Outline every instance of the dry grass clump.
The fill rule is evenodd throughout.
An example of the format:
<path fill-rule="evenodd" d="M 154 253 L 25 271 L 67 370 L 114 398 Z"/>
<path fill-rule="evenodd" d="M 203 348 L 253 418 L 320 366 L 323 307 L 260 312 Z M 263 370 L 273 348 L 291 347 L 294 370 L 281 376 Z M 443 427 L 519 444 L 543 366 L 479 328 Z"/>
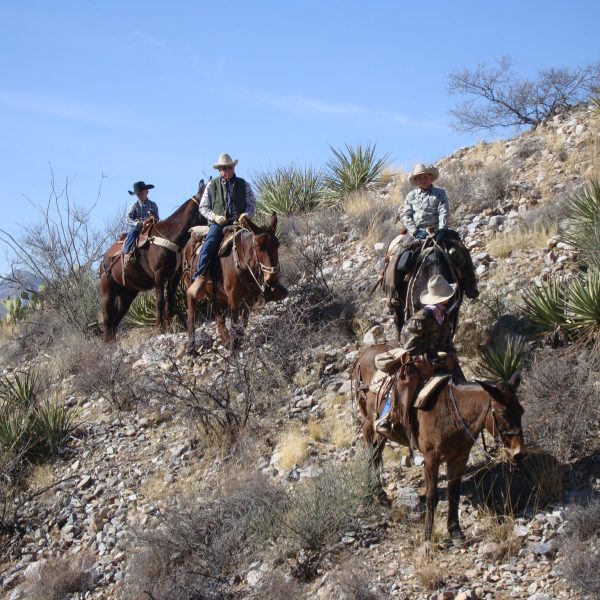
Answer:
<path fill-rule="evenodd" d="M 486 247 L 492 256 L 500 258 L 505 258 L 509 256 L 515 251 L 530 251 L 533 249 L 541 250 L 547 247 L 548 238 L 557 233 L 557 227 L 556 223 L 549 223 L 546 225 L 540 225 L 532 228 L 522 227 L 518 227 L 506 232 L 497 233 L 487 241 Z"/>
<path fill-rule="evenodd" d="M 578 456 L 590 449 L 595 442 L 600 429 L 599 423 L 600 413 L 600 390 L 598 383 L 600 376 L 600 355 L 596 352 L 571 346 L 560 350 L 543 349 L 537 352 L 529 368 L 524 375 L 524 383 L 520 395 L 525 411 L 523 420 L 526 435 L 530 442 L 550 452 L 561 460 L 568 460 Z"/>
<path fill-rule="evenodd" d="M 281 573 L 276 571 L 271 571 L 264 575 L 258 590 L 259 597 L 265 600 L 288 600 L 301 597 L 301 586 L 296 580 L 285 576 Z"/>
<path fill-rule="evenodd" d="M 351 558 L 343 563 L 332 573 L 330 586 L 332 590 L 336 590 L 337 594 L 332 596 L 332 600 L 377 600 L 382 599 L 386 596 L 374 585 L 373 576 L 366 563 L 358 558 Z"/>
<path fill-rule="evenodd" d="M 302 465 L 308 457 L 308 441 L 306 437 L 299 428 L 293 428 L 283 434 L 279 447 L 279 457 L 278 462 L 282 469 L 287 470 L 291 469 L 296 465 Z"/>
<path fill-rule="evenodd" d="M 398 222 L 400 205 L 394 202 L 382 200 L 367 192 L 361 191 L 352 194 L 345 199 L 344 209 L 349 218 L 351 227 L 363 238 L 370 243 L 390 241 L 398 232 L 400 226 Z"/>
<path fill-rule="evenodd" d="M 561 547 L 562 561 L 559 568 L 569 584 L 578 591 L 596 598 L 600 595 L 600 501 L 596 500 L 586 506 L 578 507 L 573 507 L 569 510 L 567 518 L 567 530 Z"/>
<path fill-rule="evenodd" d="M 26 580 L 24 587 L 28 600 L 62 600 L 71 594 L 84 593 L 93 590 L 97 575 L 93 567 L 93 557 L 85 552 L 77 555 L 50 558 L 39 563 L 39 567 L 32 572 Z"/>
<path fill-rule="evenodd" d="M 494 556 L 495 560 L 503 560 L 513 556 L 516 556 L 523 545 L 523 539 L 514 534 L 515 524 L 514 515 L 508 506 L 503 515 L 498 515 L 484 507 L 480 513 L 483 523 L 486 538 L 491 541 L 497 544 L 498 550 Z"/>
<path fill-rule="evenodd" d="M 445 581 L 445 576 L 439 566 L 439 561 L 434 552 L 433 554 L 425 556 L 419 556 L 415 561 L 415 573 L 417 581 L 426 589 L 432 591 L 438 589 L 444 585 Z"/>

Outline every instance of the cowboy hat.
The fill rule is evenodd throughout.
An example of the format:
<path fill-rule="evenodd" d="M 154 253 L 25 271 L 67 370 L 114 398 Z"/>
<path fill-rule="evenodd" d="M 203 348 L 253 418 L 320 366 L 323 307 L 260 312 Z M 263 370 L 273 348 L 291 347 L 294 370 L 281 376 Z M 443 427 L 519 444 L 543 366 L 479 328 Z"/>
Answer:
<path fill-rule="evenodd" d="M 455 294 L 457 288 L 457 284 L 449 284 L 447 280 L 441 275 L 434 275 L 428 280 L 427 289 L 422 292 L 420 296 L 420 304 L 427 305 L 437 304 L 449 299 Z"/>
<path fill-rule="evenodd" d="M 147 190 L 153 189 L 155 186 L 151 184 L 146 184 L 142 181 L 138 181 L 133 184 L 133 191 L 128 191 L 129 195 L 134 195 L 142 191 Z"/>
<path fill-rule="evenodd" d="M 218 170 L 222 167 L 229 166 L 235 167 L 238 163 L 237 158 L 234 162 L 229 154 L 223 152 L 219 157 L 217 161 L 212 167 Z"/>
<path fill-rule="evenodd" d="M 424 174 L 430 174 L 432 177 L 432 182 L 439 178 L 439 170 L 432 165 L 428 166 L 421 163 L 417 163 L 413 169 L 412 173 L 409 175 L 408 180 L 411 186 L 416 186 L 415 178 L 417 175 Z"/>

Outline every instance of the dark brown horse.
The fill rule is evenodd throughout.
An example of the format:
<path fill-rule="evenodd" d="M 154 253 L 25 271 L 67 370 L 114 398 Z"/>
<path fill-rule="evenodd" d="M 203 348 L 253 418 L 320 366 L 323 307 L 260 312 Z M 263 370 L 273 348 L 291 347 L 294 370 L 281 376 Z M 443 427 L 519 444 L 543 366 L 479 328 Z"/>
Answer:
<path fill-rule="evenodd" d="M 166 327 L 172 317 L 176 288 L 181 278 L 183 249 L 190 237 L 190 227 L 200 224 L 202 218 L 198 211 L 202 189 L 198 194 L 188 200 L 169 217 L 157 223 L 150 223 L 148 228 L 144 227 L 143 231 L 148 237 L 148 242 L 137 250 L 137 261 L 127 263 L 124 269 L 124 262 L 121 257 L 122 242 L 116 242 L 104 255 L 100 268 L 100 290 L 102 298 L 102 326 L 104 339 L 108 341 L 114 339 L 117 328 L 132 302 L 139 292 L 155 288 L 156 292 L 156 325 L 161 328 Z"/>
<path fill-rule="evenodd" d="M 497 383 L 467 383 L 456 385 L 449 383 L 443 386 L 436 398 L 426 410 L 414 409 L 412 432 L 418 448 L 423 455 L 426 490 L 425 536 L 428 542 L 432 535 L 434 514 L 438 496 L 437 487 L 440 464 L 445 462 L 447 466 L 449 505 L 447 527 L 453 541 L 457 543 L 464 539 L 459 523 L 458 509 L 462 476 L 472 448 L 478 436 L 484 428 L 508 449 L 513 459 L 521 459 L 526 453 L 521 426 L 522 408 L 515 394 L 520 382 L 519 376 L 515 375 L 510 381 Z M 366 348 L 353 367 L 352 376 L 355 393 L 363 418 L 363 435 L 366 445 L 371 451 L 371 468 L 375 470 L 376 487 L 380 497 L 385 498 L 380 479 L 383 451 L 386 439 L 375 432 L 373 424 L 383 406 L 379 406 L 376 394 L 365 389 L 371 382 L 376 372 L 375 359 L 377 355 L 390 349 L 390 345 L 380 344 Z M 388 439 L 409 447 L 409 441 L 404 433 L 395 427 Z"/>
<path fill-rule="evenodd" d="M 206 287 L 205 295 L 212 298 L 216 321 L 223 346 L 228 346 L 232 340 L 235 345 L 239 340 L 239 323 L 244 329 L 247 324 L 250 309 L 255 305 L 268 286 L 277 285 L 280 271 L 278 257 L 279 241 L 275 234 L 277 223 L 277 215 L 273 212 L 268 228 L 261 228 L 247 219 L 243 223 L 244 228 L 236 238 L 232 248 L 217 260 L 218 283 L 215 288 L 210 281 Z M 195 329 L 198 302 L 204 298 L 198 295 L 192 296 L 188 291 L 188 319 L 187 323 L 188 337 L 188 350 L 191 354 L 195 348 Z M 183 279 L 187 289 L 191 284 L 191 274 L 196 271 L 199 255 L 195 250 L 196 242 L 191 238 L 185 249 L 185 267 Z M 233 335 L 233 339 L 226 325 L 226 315 L 231 316 Z"/>

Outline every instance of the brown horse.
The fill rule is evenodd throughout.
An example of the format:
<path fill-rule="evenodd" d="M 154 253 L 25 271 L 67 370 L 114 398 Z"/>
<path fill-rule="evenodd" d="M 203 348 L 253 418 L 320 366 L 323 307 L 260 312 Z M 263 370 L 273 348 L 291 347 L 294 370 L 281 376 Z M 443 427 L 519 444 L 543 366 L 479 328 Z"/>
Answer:
<path fill-rule="evenodd" d="M 190 237 L 190 227 L 200 224 L 202 220 L 198 208 L 202 190 L 198 194 L 188 200 L 169 217 L 157 223 L 150 223 L 146 232 L 146 223 L 143 232 L 149 239 L 145 245 L 137 249 L 138 257 L 136 261 L 127 263 L 124 269 L 124 262 L 121 257 L 122 242 L 116 242 L 104 255 L 100 268 L 100 290 L 102 298 L 102 328 L 105 341 L 114 339 L 117 327 L 139 292 L 155 288 L 156 292 L 156 325 L 163 329 L 168 325 L 173 311 L 176 288 L 181 278 L 183 249 Z"/>
<path fill-rule="evenodd" d="M 246 327 L 250 310 L 269 286 L 277 285 L 280 271 L 278 256 L 279 241 L 275 234 L 277 223 L 277 215 L 273 212 L 268 228 L 261 228 L 247 219 L 243 223 L 244 229 L 239 234 L 230 250 L 216 259 L 219 278 L 216 288 L 210 281 L 206 287 L 206 296 L 212 297 L 217 325 L 223 346 L 227 346 L 233 341 L 234 345 L 239 342 L 238 325 L 241 321 L 242 328 Z M 198 296 L 193 296 L 188 292 L 188 319 L 187 323 L 188 339 L 188 352 L 193 353 L 195 349 L 195 329 L 198 302 L 204 298 Z M 185 247 L 185 264 L 183 280 L 187 289 L 191 284 L 191 274 L 196 271 L 199 255 L 195 250 L 196 242 L 192 238 Z M 233 335 L 233 339 L 226 325 L 226 315 L 231 316 Z"/>
<path fill-rule="evenodd" d="M 428 542 L 432 535 L 434 514 L 438 496 L 437 488 L 440 463 L 446 462 L 447 468 L 449 505 L 447 527 L 453 542 L 460 543 L 464 538 L 459 523 L 458 511 L 462 476 L 472 447 L 481 431 L 486 428 L 496 441 L 501 442 L 508 448 L 513 459 L 521 459 L 526 453 L 521 426 L 522 408 L 515 394 L 520 382 L 519 375 L 514 375 L 509 382 L 491 383 L 483 382 L 454 385 L 450 382 L 442 387 L 432 405 L 425 410 L 413 409 L 412 432 L 418 448 L 424 457 L 424 468 L 426 488 L 425 537 Z M 363 435 L 366 445 L 371 451 L 371 468 L 375 470 L 376 486 L 380 498 L 385 499 L 385 493 L 381 486 L 380 478 L 383 451 L 386 439 L 375 432 L 373 424 L 383 406 L 378 406 L 376 394 L 365 389 L 371 382 L 376 372 L 375 359 L 377 355 L 390 349 L 390 345 L 381 344 L 368 347 L 359 357 L 352 369 L 353 386 L 363 418 Z M 409 441 L 404 432 L 394 428 L 388 439 L 409 447 Z"/>

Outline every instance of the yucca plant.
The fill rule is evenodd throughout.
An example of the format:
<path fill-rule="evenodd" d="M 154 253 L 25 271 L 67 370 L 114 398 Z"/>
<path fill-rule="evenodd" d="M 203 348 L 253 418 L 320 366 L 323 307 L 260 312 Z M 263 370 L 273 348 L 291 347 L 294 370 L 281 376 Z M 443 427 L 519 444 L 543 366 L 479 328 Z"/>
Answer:
<path fill-rule="evenodd" d="M 53 456 L 57 455 L 76 426 L 77 413 L 69 408 L 63 403 L 46 400 L 34 408 L 31 418 L 31 437 L 32 443 L 31 452 L 42 456 Z"/>
<path fill-rule="evenodd" d="M 477 376 L 488 379 L 496 379 L 507 381 L 517 372 L 521 369 L 527 354 L 527 342 L 522 336 L 503 336 L 495 341 L 495 342 L 484 347 L 480 357 L 475 366 L 475 372 Z"/>
<path fill-rule="evenodd" d="M 321 171 L 310 166 L 301 167 L 293 165 L 276 167 L 273 171 L 260 172 L 254 176 L 254 181 L 258 194 L 258 214 L 264 218 L 268 218 L 274 212 L 283 215 L 306 213 L 322 207 L 325 200 L 323 177 Z"/>
<path fill-rule="evenodd" d="M 21 453 L 28 450 L 31 446 L 31 427 L 33 412 L 32 408 L 15 407 L 5 403 L 0 403 L 0 449 L 4 452 L 17 453 Z"/>
<path fill-rule="evenodd" d="M 30 370 L 25 372 L 15 373 L 12 380 L 5 376 L 0 381 L 0 399 L 4 405 L 8 407 L 25 408 L 30 408 L 34 406 L 36 401 L 36 394 L 38 386 L 38 376 L 34 370 Z"/>
<path fill-rule="evenodd" d="M 569 320 L 569 327 L 578 338 L 585 342 L 591 342 L 598 339 L 598 335 L 600 331 L 600 272 L 593 271 L 588 273 L 584 279 L 576 279 L 570 284 L 566 298 L 566 309 Z"/>
<path fill-rule="evenodd" d="M 565 284 L 555 279 L 551 279 L 543 283 L 541 287 L 533 287 L 524 291 L 523 296 L 524 305 L 523 310 L 524 316 L 534 325 L 543 332 L 554 332 L 567 324 L 565 309 L 566 288 Z"/>
<path fill-rule="evenodd" d="M 328 196 L 336 201 L 346 197 L 351 193 L 362 189 L 368 184 L 378 180 L 385 168 L 389 166 L 391 162 L 388 153 L 378 158 L 376 152 L 376 144 L 363 146 L 359 144 L 356 147 L 346 144 L 345 151 L 341 149 L 336 149 L 330 146 L 333 156 L 326 164 L 327 170 L 325 181 Z"/>
<path fill-rule="evenodd" d="M 128 325 L 132 327 L 154 327 L 156 320 L 156 297 L 154 291 L 142 292 L 135 298 L 123 320 Z M 185 319 L 187 308 L 185 291 L 180 284 L 176 289 L 175 300 L 174 318 Z"/>
<path fill-rule="evenodd" d="M 569 223 L 569 227 L 564 239 L 575 247 L 580 255 L 580 260 L 593 269 L 600 270 L 600 180 L 596 179 L 591 181 L 580 191 L 570 198 L 567 206 Z"/>

